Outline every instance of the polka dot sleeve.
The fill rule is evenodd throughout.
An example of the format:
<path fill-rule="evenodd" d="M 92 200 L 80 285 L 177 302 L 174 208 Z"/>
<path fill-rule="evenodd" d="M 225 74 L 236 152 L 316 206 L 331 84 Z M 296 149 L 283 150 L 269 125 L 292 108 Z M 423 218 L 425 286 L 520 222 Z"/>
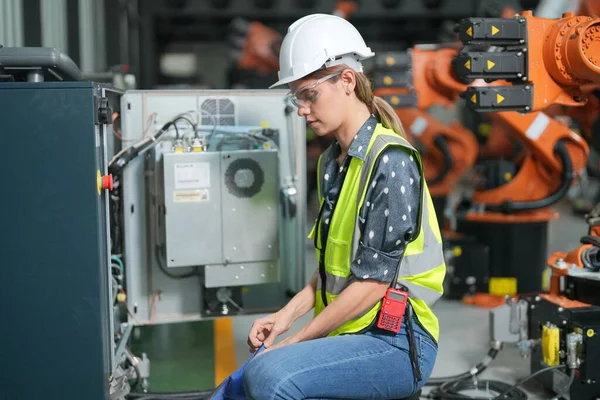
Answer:
<path fill-rule="evenodd" d="M 388 148 L 380 156 L 377 164 L 374 169 L 372 180 L 367 192 L 360 216 L 359 227 L 361 231 L 361 237 L 356 256 L 351 265 L 351 272 L 357 280 L 373 280 L 390 283 L 401 260 L 406 244 L 405 238 L 407 234 L 415 229 L 418 216 L 420 189 L 420 176 L 417 164 L 407 151 L 395 148 Z"/>

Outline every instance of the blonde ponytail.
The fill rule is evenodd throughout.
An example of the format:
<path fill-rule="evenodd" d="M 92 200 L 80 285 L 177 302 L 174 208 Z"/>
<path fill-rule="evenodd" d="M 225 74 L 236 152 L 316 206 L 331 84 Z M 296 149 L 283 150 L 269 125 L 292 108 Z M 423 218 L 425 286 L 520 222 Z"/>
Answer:
<path fill-rule="evenodd" d="M 397 114 L 391 106 L 380 97 L 374 96 L 371 83 L 367 76 L 362 73 L 356 73 L 356 82 L 355 93 L 358 98 L 366 104 L 370 112 L 374 114 L 384 127 L 391 129 L 400 136 L 406 139 L 406 135 L 401 122 Z"/>
<path fill-rule="evenodd" d="M 395 132 L 402 137 L 406 139 L 406 135 L 402 124 L 397 114 L 390 104 L 378 96 L 374 96 L 372 102 L 372 112 L 382 124 L 384 127 L 392 129 Z"/>

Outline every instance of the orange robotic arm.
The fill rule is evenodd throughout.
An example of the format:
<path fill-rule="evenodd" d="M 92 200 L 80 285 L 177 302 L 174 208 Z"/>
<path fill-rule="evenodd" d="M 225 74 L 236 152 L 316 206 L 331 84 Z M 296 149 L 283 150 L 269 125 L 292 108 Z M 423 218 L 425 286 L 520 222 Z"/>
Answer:
<path fill-rule="evenodd" d="M 256 70 L 264 74 L 277 72 L 279 68 L 279 54 L 280 48 L 283 38 L 278 32 L 257 21 L 249 22 L 242 19 L 237 19 L 232 22 L 233 34 L 231 40 L 235 46 L 234 57 L 237 66 L 242 69 L 247 70 Z M 333 13 L 343 18 L 348 19 L 357 7 L 357 2 L 349 0 L 340 0 L 336 2 Z"/>
<path fill-rule="evenodd" d="M 264 74 L 277 72 L 279 68 L 279 51 L 283 38 L 278 32 L 268 27 L 257 21 L 251 22 L 241 19 L 237 19 L 232 22 L 232 27 L 234 34 L 231 39 L 236 48 L 234 51 L 234 58 L 237 66 L 242 69 L 247 70 L 256 70 L 260 73 Z"/>
<path fill-rule="evenodd" d="M 461 21 L 459 28 L 460 39 L 467 45 L 492 45 L 497 47 L 495 52 L 472 52 L 466 49 L 456 58 L 455 73 L 463 79 L 475 79 L 482 78 L 491 83 L 486 86 L 471 86 L 463 94 L 468 106 L 478 111 L 497 111 L 496 116 L 510 126 L 527 148 L 526 156 L 516 175 L 506 184 L 496 188 L 476 193 L 473 198 L 474 203 L 484 203 L 488 210 L 504 211 L 533 210 L 550 205 L 565 195 L 572 178 L 584 170 L 589 150 L 586 142 L 565 125 L 541 112 L 554 105 L 569 106 L 582 106 L 586 104 L 584 86 L 600 83 L 600 20 L 566 13 L 559 19 L 555 20 L 533 17 L 531 12 L 526 11 L 512 19 L 502 18 L 472 18 Z M 497 79 L 510 82 L 508 87 Z M 505 51 L 496 51 L 503 46 Z"/>
<path fill-rule="evenodd" d="M 503 123 L 511 128 L 510 132 L 525 146 L 525 155 L 518 169 L 514 174 L 508 172 L 504 183 L 496 187 L 476 190 L 472 199 L 476 209 L 478 204 L 489 214 L 484 217 L 490 221 L 490 212 L 499 214 L 497 220 L 506 218 L 500 214 L 511 214 L 526 211 L 537 211 L 541 220 L 548 219 L 548 212 L 544 209 L 554 204 L 565 196 L 574 178 L 584 170 L 589 150 L 586 141 L 564 124 L 541 112 L 522 114 L 515 112 L 499 112 L 496 117 L 502 119 Z"/>
<path fill-rule="evenodd" d="M 534 17 L 531 11 L 525 11 L 513 18 L 471 18 L 461 21 L 458 26 L 460 39 L 466 45 L 488 45 L 503 49 L 503 51 L 485 52 L 473 52 L 466 49 L 457 58 L 456 74 L 463 79 L 474 79 L 481 78 L 490 81 L 501 79 L 511 82 L 511 86 L 497 85 L 490 87 L 468 87 L 463 96 L 467 101 L 467 105 L 479 111 L 518 111 L 522 112 L 541 111 L 554 104 L 569 106 L 581 106 L 585 104 L 586 97 L 582 87 L 587 84 L 600 84 L 600 19 L 566 13 L 558 20 Z"/>
<path fill-rule="evenodd" d="M 418 149 L 423 157 L 425 178 L 429 186 L 432 197 L 439 197 L 448 195 L 453 189 L 454 184 L 466 173 L 470 170 L 475 161 L 477 154 L 477 143 L 472 133 L 457 122 L 453 122 L 448 125 L 442 123 L 424 111 L 416 108 L 397 108 L 396 111 L 407 130 L 410 139 Z"/>
<path fill-rule="evenodd" d="M 434 106 L 451 107 L 465 86 L 452 77 L 451 62 L 457 51 L 451 48 L 428 50 L 413 48 L 408 53 L 400 54 L 389 53 L 378 57 L 377 62 L 385 69 L 375 72 L 375 95 L 381 97 L 393 106 L 407 132 L 409 140 L 417 147 L 423 156 L 425 177 L 433 197 L 443 197 L 449 194 L 458 180 L 473 166 L 477 157 L 478 145 L 475 136 L 458 122 L 444 124 L 425 111 Z"/>

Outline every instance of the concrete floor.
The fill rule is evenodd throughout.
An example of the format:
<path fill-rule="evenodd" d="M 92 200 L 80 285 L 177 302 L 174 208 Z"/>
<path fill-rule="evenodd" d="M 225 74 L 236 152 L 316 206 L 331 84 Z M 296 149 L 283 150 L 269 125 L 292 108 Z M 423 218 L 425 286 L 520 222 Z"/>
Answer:
<path fill-rule="evenodd" d="M 442 301 L 436 305 L 436 312 L 440 320 L 441 332 L 438 357 L 432 377 L 454 375 L 468 370 L 479 362 L 487 354 L 489 341 L 488 324 L 488 310 L 466 305 L 456 301 Z M 587 226 L 582 217 L 573 215 L 568 204 L 564 203 L 556 207 L 561 214 L 559 219 L 551 222 L 549 233 L 549 244 L 548 251 L 569 250 L 579 245 L 579 238 L 587 232 Z M 503 349 L 487 370 L 479 378 L 484 379 L 493 379 L 513 384 L 529 374 L 529 360 L 522 359 L 517 349 L 508 347 Z M 261 316 L 234 316 L 234 327 L 237 363 L 242 365 L 248 358 L 247 334 L 253 320 Z M 526 385 L 523 389 L 530 395 L 530 399 L 552 399 L 552 394 L 544 391 L 536 382 Z M 313 251 L 309 243 L 307 247 L 307 280 L 316 267 Z M 309 320 L 310 314 L 297 323 L 288 334 L 292 333 Z"/>

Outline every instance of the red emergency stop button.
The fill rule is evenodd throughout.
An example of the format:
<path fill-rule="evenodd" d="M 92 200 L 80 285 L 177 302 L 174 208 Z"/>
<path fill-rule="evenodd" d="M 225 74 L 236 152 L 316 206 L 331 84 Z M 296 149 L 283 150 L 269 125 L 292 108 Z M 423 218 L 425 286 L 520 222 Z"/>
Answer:
<path fill-rule="evenodd" d="M 101 184 L 101 188 L 103 189 L 107 189 L 111 191 L 113 190 L 113 186 L 114 182 L 113 183 L 113 178 L 112 174 L 108 174 L 110 175 L 102 176 Z"/>

